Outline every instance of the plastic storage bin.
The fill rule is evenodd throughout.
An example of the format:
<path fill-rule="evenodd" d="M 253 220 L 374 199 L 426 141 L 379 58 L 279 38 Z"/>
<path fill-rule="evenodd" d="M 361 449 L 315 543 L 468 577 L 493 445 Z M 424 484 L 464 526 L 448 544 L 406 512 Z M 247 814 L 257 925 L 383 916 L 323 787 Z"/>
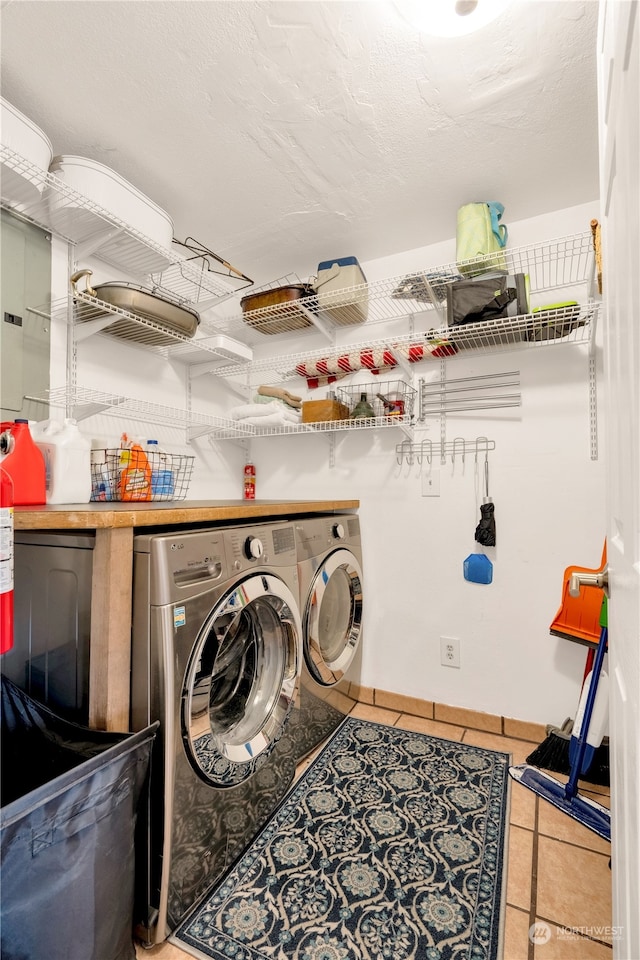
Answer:
<path fill-rule="evenodd" d="M 157 723 L 135 734 L 96 732 L 61 719 L 2 676 L 2 807 L 0 811 L 0 838 L 2 865 L 2 895 L 0 909 L 2 960 L 136 960 L 132 930 L 135 875 L 135 846 L 136 809 L 146 784 L 150 753 Z"/>
<path fill-rule="evenodd" d="M 317 293 L 318 307 L 322 314 L 325 310 L 331 320 L 337 325 L 343 326 L 363 323 L 368 317 L 368 292 L 365 275 L 355 257 L 344 257 L 319 263 L 313 288 Z"/>
<path fill-rule="evenodd" d="M 0 98 L 0 130 L 2 146 L 7 148 L 15 155 L 2 162 L 0 172 L 0 180 L 2 191 L 2 197 L 19 211 L 40 199 L 46 182 L 47 172 L 53 156 L 52 144 L 44 132 L 4 98 Z"/>
<path fill-rule="evenodd" d="M 79 224 L 73 222 L 73 209 L 84 208 L 86 199 L 165 249 L 170 251 L 173 238 L 173 222 L 169 214 L 111 168 L 89 158 L 66 155 L 61 155 L 53 158 L 48 171 L 82 197 L 79 201 L 71 195 L 65 199 L 59 191 L 51 197 L 50 211 L 53 224 L 66 235 L 70 228 L 78 230 Z M 89 221 L 87 227 L 92 228 Z"/>

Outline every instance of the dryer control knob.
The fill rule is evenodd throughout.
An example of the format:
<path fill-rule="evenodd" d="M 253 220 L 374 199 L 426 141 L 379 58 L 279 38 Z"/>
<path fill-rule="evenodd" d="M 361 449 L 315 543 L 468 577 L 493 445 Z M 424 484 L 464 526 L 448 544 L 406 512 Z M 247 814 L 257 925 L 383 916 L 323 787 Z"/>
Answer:
<path fill-rule="evenodd" d="M 344 527 L 341 523 L 337 523 L 333 525 L 332 530 L 333 537 L 336 539 L 344 539 L 345 533 Z"/>
<path fill-rule="evenodd" d="M 263 554 L 263 544 L 257 537 L 248 537 L 245 542 L 244 549 L 247 558 L 252 559 L 259 559 Z"/>

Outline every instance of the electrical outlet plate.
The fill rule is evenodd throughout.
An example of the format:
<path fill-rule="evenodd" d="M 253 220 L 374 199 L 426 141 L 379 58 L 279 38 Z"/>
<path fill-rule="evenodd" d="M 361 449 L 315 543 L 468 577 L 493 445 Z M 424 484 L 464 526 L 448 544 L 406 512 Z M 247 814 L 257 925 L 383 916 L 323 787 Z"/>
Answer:
<path fill-rule="evenodd" d="M 422 475 L 422 497 L 436 497 L 440 496 L 440 470 L 430 470 L 429 472 Z"/>
<path fill-rule="evenodd" d="M 460 668 L 460 644 L 458 638 L 444 637 L 440 637 L 441 661 L 441 665 L 450 667 Z"/>

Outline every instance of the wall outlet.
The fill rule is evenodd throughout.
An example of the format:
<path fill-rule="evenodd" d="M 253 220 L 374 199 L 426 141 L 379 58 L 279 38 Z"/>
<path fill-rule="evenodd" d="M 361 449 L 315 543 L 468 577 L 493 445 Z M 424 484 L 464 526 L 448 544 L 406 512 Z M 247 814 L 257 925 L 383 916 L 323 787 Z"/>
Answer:
<path fill-rule="evenodd" d="M 441 657 L 441 664 L 450 667 L 460 668 L 460 648 L 459 639 L 448 637 L 440 637 Z"/>
<path fill-rule="evenodd" d="M 429 472 L 422 475 L 422 497 L 436 497 L 440 496 L 440 471 L 431 469 Z"/>

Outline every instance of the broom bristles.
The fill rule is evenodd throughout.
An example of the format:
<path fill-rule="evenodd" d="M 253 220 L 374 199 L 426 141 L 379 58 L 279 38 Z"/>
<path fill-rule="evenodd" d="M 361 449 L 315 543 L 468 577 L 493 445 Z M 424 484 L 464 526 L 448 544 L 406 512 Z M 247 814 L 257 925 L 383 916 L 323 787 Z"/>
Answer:
<path fill-rule="evenodd" d="M 571 729 L 567 732 L 567 720 L 561 728 L 552 728 L 546 738 L 526 759 L 527 763 L 538 768 L 568 775 L 572 772 L 569 760 L 569 748 Z M 588 770 L 580 776 L 581 780 L 597 785 L 604 786 L 610 786 L 609 748 L 608 743 L 603 743 L 596 750 L 591 764 Z"/>

